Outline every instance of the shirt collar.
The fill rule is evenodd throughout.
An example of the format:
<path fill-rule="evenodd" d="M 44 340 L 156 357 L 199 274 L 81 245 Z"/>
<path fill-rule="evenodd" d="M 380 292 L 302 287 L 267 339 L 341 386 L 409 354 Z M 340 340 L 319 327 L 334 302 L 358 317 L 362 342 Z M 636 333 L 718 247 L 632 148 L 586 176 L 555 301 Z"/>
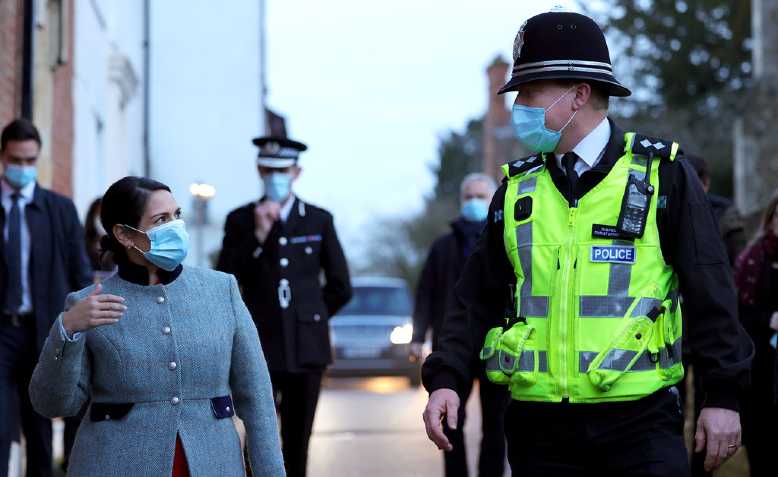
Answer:
<path fill-rule="evenodd" d="M 18 192 L 21 196 L 27 202 L 32 202 L 34 195 L 36 185 L 36 181 L 32 181 L 20 190 Z M 0 182 L 0 186 L 3 199 L 9 198 L 18 191 L 12 187 L 4 178 Z"/>
<path fill-rule="evenodd" d="M 283 205 L 280 211 L 280 216 L 283 222 L 287 222 L 293 206 L 296 200 L 295 194 L 291 194 L 287 200 Z"/>
<path fill-rule="evenodd" d="M 609 141 L 611 134 L 611 125 L 607 118 L 605 118 L 571 150 L 590 168 L 594 167 L 601 157 L 601 155 Z M 561 160 L 561 154 L 556 157 Z"/>

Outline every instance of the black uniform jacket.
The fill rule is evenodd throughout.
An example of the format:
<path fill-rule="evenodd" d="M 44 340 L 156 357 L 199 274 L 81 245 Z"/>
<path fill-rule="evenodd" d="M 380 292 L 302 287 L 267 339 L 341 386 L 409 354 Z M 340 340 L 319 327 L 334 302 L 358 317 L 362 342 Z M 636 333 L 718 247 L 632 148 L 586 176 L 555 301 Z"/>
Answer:
<path fill-rule="evenodd" d="M 332 214 L 295 198 L 287 222 L 277 221 L 263 245 L 255 237 L 254 212 L 256 201 L 231 212 L 226 219 L 223 246 L 216 269 L 235 275 L 241 287 L 243 298 L 256 324 L 270 371 L 303 372 L 307 370 L 321 370 L 332 361 L 330 344 L 328 319 L 350 300 L 351 294 L 350 278 L 344 254 L 335 231 Z M 323 270 L 325 283 L 320 282 Z"/>
<path fill-rule="evenodd" d="M 32 202 L 25 207 L 25 219 L 30 233 L 30 251 L 29 280 L 31 297 L 36 328 L 38 350 L 42 349 L 44 342 L 55 319 L 62 312 L 67 294 L 92 284 L 92 270 L 86 253 L 84 232 L 73 202 L 68 198 L 36 185 Z M 5 243 L 0 233 L 0 311 L 2 310 L 8 284 L 8 274 L 4 251 Z M 0 206 L 0 232 L 4 230 L 6 219 L 4 209 Z"/>
<path fill-rule="evenodd" d="M 738 395 L 748 384 L 753 345 L 737 320 L 737 300 L 727 254 L 719 234 L 718 226 L 700 182 L 690 164 L 680 155 L 674 163 L 663 159 L 659 167 L 660 180 L 659 195 L 660 208 L 657 219 L 662 252 L 667 263 L 672 265 L 679 277 L 684 303 L 687 344 L 694 359 L 696 378 L 701 379 L 705 397 L 705 406 L 738 409 Z M 439 345 L 441 350 L 430 355 L 423 367 L 423 381 L 428 391 L 444 388 L 457 389 L 472 378 L 467 364 L 472 354 L 483 344 L 473 339 L 468 320 L 475 320 L 493 327 L 502 325 L 512 288 L 516 283 L 514 272 L 506 254 L 503 241 L 504 223 L 501 219 L 506 187 L 504 182 L 496 193 L 490 207 L 487 226 L 456 287 L 456 304 L 448 310 Z M 611 122 L 611 137 L 600 162 L 592 169 L 582 174 L 577 184 L 577 197 L 581 198 L 607 175 L 625 148 L 624 133 Z M 546 165 L 558 190 L 569 200 L 566 176 L 551 159 Z"/>

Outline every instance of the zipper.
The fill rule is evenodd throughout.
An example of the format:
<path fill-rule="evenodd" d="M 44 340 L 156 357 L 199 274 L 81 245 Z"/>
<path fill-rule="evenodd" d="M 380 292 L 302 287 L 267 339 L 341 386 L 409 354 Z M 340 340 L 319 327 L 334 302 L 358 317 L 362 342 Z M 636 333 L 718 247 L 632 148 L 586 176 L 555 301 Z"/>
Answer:
<path fill-rule="evenodd" d="M 560 354 L 560 360 L 564 369 L 560 377 L 560 385 L 563 399 L 569 399 L 568 381 L 569 373 L 568 350 L 570 346 L 568 336 L 570 325 L 570 310 L 574 309 L 574 305 L 572 302 L 574 295 L 570 289 L 570 278 L 576 265 L 575 261 L 577 257 L 573 249 L 575 241 L 575 222 L 577 211 L 576 207 L 569 208 L 568 225 L 567 260 L 562 279 L 562 292 L 560 326 L 559 334 L 561 343 Z"/>

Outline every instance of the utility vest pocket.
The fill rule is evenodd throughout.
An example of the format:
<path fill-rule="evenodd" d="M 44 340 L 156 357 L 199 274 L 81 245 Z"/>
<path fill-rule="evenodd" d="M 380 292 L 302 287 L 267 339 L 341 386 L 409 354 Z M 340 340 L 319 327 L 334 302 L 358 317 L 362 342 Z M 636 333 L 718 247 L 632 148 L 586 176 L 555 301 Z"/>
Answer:
<path fill-rule="evenodd" d="M 656 300 L 648 298 L 637 299 L 630 308 L 630 311 L 623 320 L 623 324 L 613 336 L 608 344 L 594 359 L 587 369 L 587 375 L 591 383 L 602 392 L 608 392 L 617 381 L 626 373 L 634 369 L 645 371 L 655 369 L 660 357 L 660 351 L 664 346 L 663 340 L 662 319 L 666 308 Z"/>
<path fill-rule="evenodd" d="M 489 380 L 497 384 L 528 385 L 534 384 L 536 380 L 535 373 L 535 351 L 525 349 L 535 330 L 533 326 L 523 322 L 518 322 L 506 331 L 501 327 L 494 328 L 489 331 L 480 354 L 481 360 L 485 361 L 486 373 Z"/>

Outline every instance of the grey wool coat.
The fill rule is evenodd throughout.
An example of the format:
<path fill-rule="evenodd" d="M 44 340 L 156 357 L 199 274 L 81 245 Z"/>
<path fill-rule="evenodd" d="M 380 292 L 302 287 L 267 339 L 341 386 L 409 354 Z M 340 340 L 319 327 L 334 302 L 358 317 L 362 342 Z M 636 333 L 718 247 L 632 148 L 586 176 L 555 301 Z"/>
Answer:
<path fill-rule="evenodd" d="M 35 410 L 48 417 L 75 415 L 87 400 L 91 404 L 78 430 L 69 465 L 69 476 L 90 476 L 167 477 L 171 475 L 177 434 L 182 441 L 191 476 L 244 476 L 244 467 L 240 442 L 231 417 L 235 412 L 245 422 L 251 466 L 255 476 L 285 476 L 270 381 L 257 330 L 242 300 L 234 276 L 209 270 L 185 267 L 182 272 L 168 285 L 141 286 L 114 275 L 103 281 L 103 292 L 124 297 L 128 308 L 123 318 L 116 324 L 97 327 L 86 332 L 75 342 L 63 341 L 57 321 L 51 329 L 30 383 L 30 395 Z M 65 310 L 93 291 L 93 286 L 68 295 Z"/>

